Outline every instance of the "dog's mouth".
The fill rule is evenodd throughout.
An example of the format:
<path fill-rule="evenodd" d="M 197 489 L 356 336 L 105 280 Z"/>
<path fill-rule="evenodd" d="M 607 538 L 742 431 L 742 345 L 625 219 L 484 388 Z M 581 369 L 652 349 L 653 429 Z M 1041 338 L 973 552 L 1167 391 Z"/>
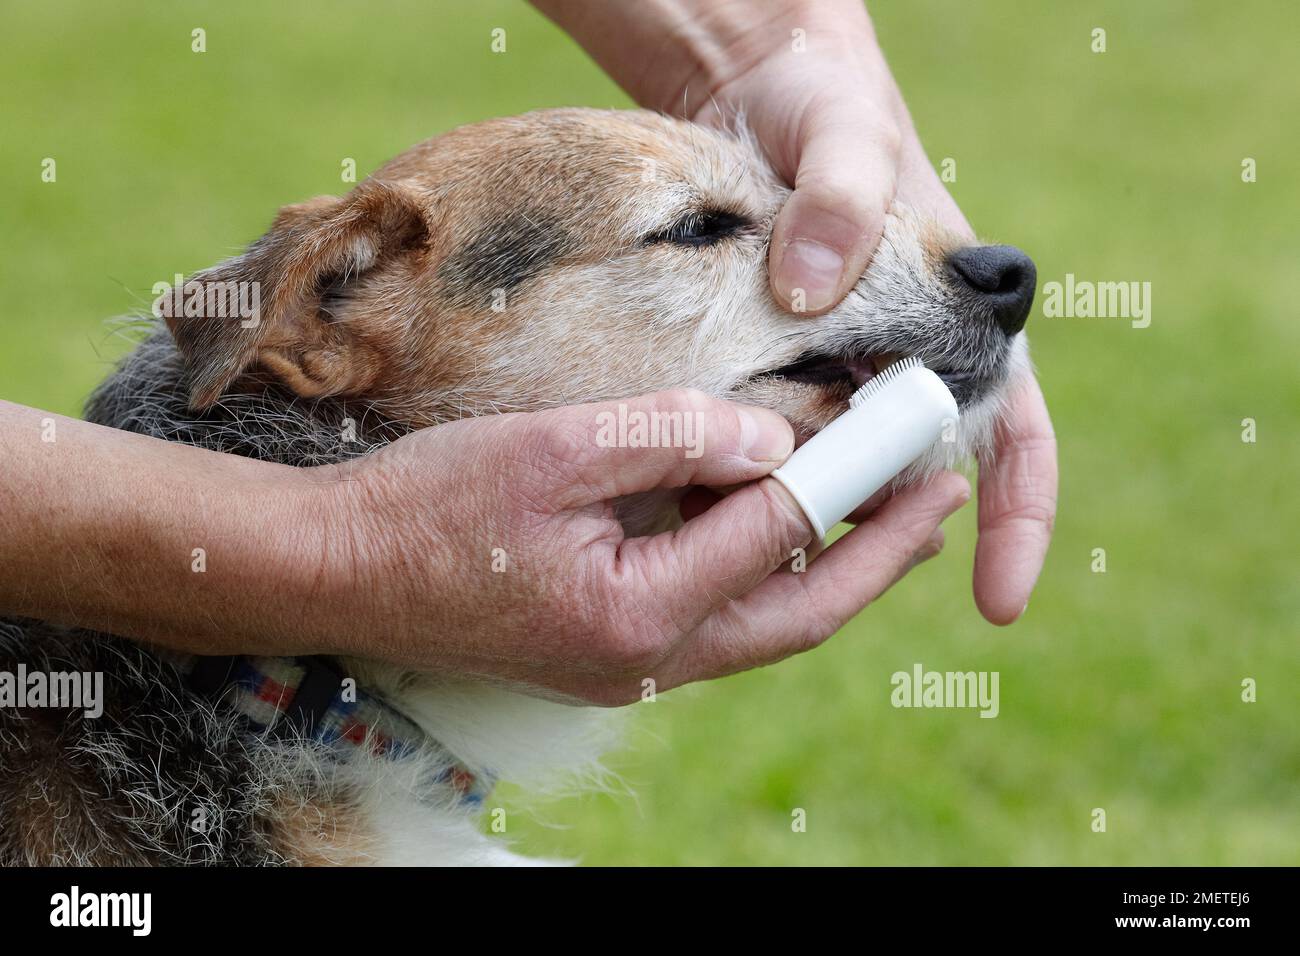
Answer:
<path fill-rule="evenodd" d="M 792 382 L 817 386 L 831 386 L 846 385 L 854 389 L 860 388 L 886 368 L 898 355 L 877 355 L 849 356 L 813 353 L 801 357 L 794 362 L 759 374 L 757 378 L 779 378 Z"/>
<path fill-rule="evenodd" d="M 860 388 L 895 362 L 907 356 L 903 352 L 885 352 L 876 354 L 853 354 L 809 353 L 786 365 L 759 373 L 751 378 L 757 380 L 774 379 L 828 389 L 848 395 Z M 974 398 L 978 383 L 974 374 L 951 368 L 939 367 L 927 362 L 928 366 L 944 381 L 959 405 L 965 406 Z"/>

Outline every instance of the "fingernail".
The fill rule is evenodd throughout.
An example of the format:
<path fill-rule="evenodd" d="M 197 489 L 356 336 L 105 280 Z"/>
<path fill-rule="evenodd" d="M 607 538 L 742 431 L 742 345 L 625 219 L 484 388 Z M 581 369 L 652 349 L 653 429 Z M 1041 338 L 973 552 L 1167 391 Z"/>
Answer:
<path fill-rule="evenodd" d="M 971 499 L 972 495 L 969 484 L 965 484 L 955 497 L 947 513 L 949 516 L 964 507 Z"/>
<path fill-rule="evenodd" d="M 791 305 L 793 311 L 819 311 L 828 307 L 833 303 L 837 287 L 844 269 L 844 260 L 840 254 L 822 243 L 807 239 L 792 239 L 784 245 L 775 284 L 778 291 Z"/>
<path fill-rule="evenodd" d="M 784 461 L 793 450 L 794 437 L 792 429 L 782 416 L 770 410 L 753 407 L 737 407 L 741 432 L 740 437 L 742 453 L 753 462 Z"/>

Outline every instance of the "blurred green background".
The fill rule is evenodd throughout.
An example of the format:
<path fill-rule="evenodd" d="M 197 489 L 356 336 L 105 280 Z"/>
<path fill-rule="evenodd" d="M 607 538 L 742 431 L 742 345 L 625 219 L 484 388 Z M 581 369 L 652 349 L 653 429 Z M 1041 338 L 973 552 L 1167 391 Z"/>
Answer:
<path fill-rule="evenodd" d="M 870 8 L 932 159 L 957 159 L 956 199 L 982 235 L 1022 246 L 1038 260 L 1040 280 L 1151 281 L 1152 326 L 1134 330 L 1126 319 L 1046 319 L 1039 303 L 1029 324 L 1037 364 L 1060 439 L 1063 499 L 1054 547 L 1026 618 L 1007 630 L 982 623 L 969 595 L 973 508 L 949 521 L 949 547 L 820 650 L 774 668 L 667 694 L 638 708 L 629 747 L 612 761 L 627 789 L 526 807 L 507 791 L 508 829 L 525 851 L 628 864 L 1292 864 L 1300 862 L 1300 560 L 1297 225 L 1300 9 L 1275 2 L 1014 3 L 989 0 L 881 0 Z M 103 319 L 148 306 L 150 285 L 230 255 L 263 231 L 279 204 L 344 189 L 339 163 L 351 156 L 362 175 L 410 144 L 464 122 L 556 105 L 627 106 L 627 100 L 568 39 L 522 2 L 3 3 L 0 231 L 0 397 L 72 414 L 121 349 Z M 934 670 L 998 670 L 1002 713 L 989 721 L 968 710 L 901 710 L 890 707 L 890 674 L 919 662 Z M 491 28 L 507 29 L 508 53 L 490 53 Z M 207 53 L 190 52 L 192 28 L 207 29 Z M 1107 29 L 1107 53 L 1090 52 L 1092 28 Z M 1244 157 L 1258 161 L 1258 182 L 1241 182 Z M 1107 833 L 1091 831 L 1092 808 L 1107 810 Z M 1242 443 L 1242 419 L 1257 420 L 1258 442 Z M 1258 702 L 1241 701 L 1242 679 L 1258 681 Z M 57 183 L 41 182 L 43 158 L 57 160 Z M 1093 549 L 1106 549 L 1107 573 L 1092 572 Z M 807 832 L 791 832 L 793 809 L 806 810 Z"/>

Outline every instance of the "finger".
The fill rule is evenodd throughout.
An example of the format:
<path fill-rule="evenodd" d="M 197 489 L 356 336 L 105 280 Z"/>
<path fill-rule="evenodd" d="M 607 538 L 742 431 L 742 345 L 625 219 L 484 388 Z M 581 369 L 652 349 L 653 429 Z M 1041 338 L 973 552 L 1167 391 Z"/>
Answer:
<path fill-rule="evenodd" d="M 1008 414 L 995 437 L 992 460 L 981 463 L 979 482 L 979 528 L 973 581 L 976 604 L 986 619 L 995 624 L 1010 624 L 1023 613 L 1042 567 L 1050 541 L 1056 510 L 1058 477 L 1055 439 L 1048 411 L 1037 383 L 1029 373 L 1017 385 L 1008 405 Z"/>
<path fill-rule="evenodd" d="M 855 525 L 861 523 L 866 520 L 893 494 L 891 486 L 887 485 L 873 494 L 867 501 L 853 510 L 844 520 L 847 523 Z"/>
<path fill-rule="evenodd" d="M 775 574 L 745 596 L 720 607 L 684 646 L 677 670 L 671 675 L 674 683 L 710 678 L 774 662 L 820 644 L 891 586 L 920 552 L 933 545 L 938 524 L 970 499 L 970 486 L 964 477 L 950 472 L 939 475 L 926 484 L 907 488 L 884 504 L 871 518 L 839 539 L 802 573 Z"/>
<path fill-rule="evenodd" d="M 625 540 L 604 546 L 618 549 L 607 584 L 613 592 L 636 595 L 638 605 L 656 608 L 665 629 L 680 634 L 690 633 L 716 609 L 752 590 L 794 555 L 797 548 L 807 549 L 814 535 L 803 512 L 785 488 L 776 480 L 763 480 L 751 484 L 723 498 L 676 531 Z"/>
<path fill-rule="evenodd" d="M 822 314 L 839 302 L 864 272 L 883 232 L 885 214 L 894 196 L 900 145 L 897 130 L 890 119 L 864 123 L 860 104 L 844 102 L 829 108 L 807 110 L 800 134 L 801 146 L 793 192 L 778 215 L 772 234 L 769 270 L 775 298 L 790 311 L 812 315 Z"/>
<path fill-rule="evenodd" d="M 908 575 L 912 570 L 941 553 L 945 543 L 946 538 L 942 528 L 938 528 L 917 551 L 894 579 L 888 587 L 891 588 Z"/>
<path fill-rule="evenodd" d="M 565 510 L 653 489 L 748 482 L 768 474 L 791 454 L 794 439 L 791 427 L 779 414 L 766 409 L 730 403 L 691 389 L 656 393 L 619 402 L 574 406 L 521 416 L 523 432 L 514 449 L 542 478 L 541 497 L 557 510 Z"/>

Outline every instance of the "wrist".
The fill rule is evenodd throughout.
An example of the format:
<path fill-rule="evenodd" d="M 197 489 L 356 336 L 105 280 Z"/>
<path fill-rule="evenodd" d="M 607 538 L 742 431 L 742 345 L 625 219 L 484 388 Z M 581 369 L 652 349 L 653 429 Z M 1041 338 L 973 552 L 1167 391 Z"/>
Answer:
<path fill-rule="evenodd" d="M 845 46 L 846 51 L 867 56 L 871 50 L 880 59 L 870 22 L 860 0 L 801 0 L 781 4 L 774 16 L 766 8 L 756 17 L 754 5 L 706 0 L 641 0 L 635 3 L 590 3 L 585 0 L 532 0 L 536 7 L 575 39 L 609 75 L 642 106 L 683 117 L 694 117 L 720 90 L 793 41 L 795 28 Z"/>
<path fill-rule="evenodd" d="M 670 37 L 687 58 L 689 70 L 676 73 L 677 79 L 668 90 L 658 90 L 659 102 L 649 102 L 639 97 L 641 104 L 698 121 L 706 120 L 718 101 L 729 102 L 731 91 L 744 88 L 746 77 L 753 76 L 776 57 L 802 49 L 819 58 L 856 63 L 866 76 L 890 76 L 867 13 L 860 0 L 801 0 L 783 5 L 774 17 L 755 18 L 752 9 L 735 5 L 688 4 L 696 8 L 691 21 Z M 750 107 L 743 92 L 731 106 Z M 670 69 L 652 71 L 668 79 L 674 76 Z"/>
<path fill-rule="evenodd" d="M 294 530 L 282 540 L 283 552 L 278 556 L 273 549 L 255 549 L 255 559 L 265 566 L 276 562 L 280 567 L 267 567 L 267 579 L 282 581 L 280 601 L 291 610 L 291 620 L 283 622 L 282 630 L 290 639 L 303 642 L 302 652 L 320 654 L 349 654 L 354 649 L 350 635 L 364 631 L 371 616 L 375 582 L 368 573 L 370 548 L 375 538 L 363 530 L 369 510 L 367 486 L 349 469 L 362 467 L 357 464 L 339 464 L 300 469 L 279 483 L 273 494 L 275 509 Z"/>
<path fill-rule="evenodd" d="M 437 537 L 437 530 L 414 518 L 419 503 L 403 499 L 404 490 L 415 477 L 403 474 L 401 457 L 377 453 L 352 462 L 300 470 L 298 483 L 286 487 L 287 509 L 301 518 L 302 532 L 295 543 L 293 602 L 299 607 L 302 632 L 310 638 L 313 653 L 347 655 L 363 652 L 370 657 L 383 657 L 405 639 L 411 610 L 436 603 L 430 589 L 438 575 L 427 573 L 438 549 L 429 543 Z M 368 635 L 364 648 L 358 645 L 358 635 Z"/>

